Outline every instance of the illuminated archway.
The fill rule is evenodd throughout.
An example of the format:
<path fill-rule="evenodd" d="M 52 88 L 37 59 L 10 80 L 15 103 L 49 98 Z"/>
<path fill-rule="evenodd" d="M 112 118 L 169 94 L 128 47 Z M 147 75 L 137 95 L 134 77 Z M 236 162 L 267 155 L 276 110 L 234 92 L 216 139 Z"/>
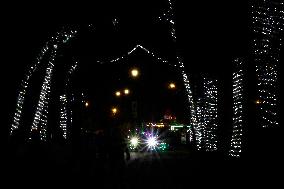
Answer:
<path fill-rule="evenodd" d="M 47 126 L 49 113 L 48 111 L 50 103 L 50 96 L 53 89 L 52 82 L 51 82 L 56 68 L 58 64 L 55 59 L 58 55 L 58 51 L 63 48 L 65 44 L 68 44 L 70 40 L 76 37 L 80 37 L 78 33 L 81 29 L 80 25 L 76 26 L 69 26 L 63 27 L 63 29 L 55 34 L 44 46 L 36 59 L 35 63 L 29 67 L 28 71 L 22 81 L 17 100 L 16 109 L 14 116 L 12 125 L 10 131 L 11 136 L 15 130 L 19 129 L 22 121 L 24 108 L 25 104 L 24 104 L 27 94 L 31 89 L 31 79 L 39 70 L 44 68 L 45 75 L 43 80 L 35 109 L 33 113 L 34 114 L 30 131 L 35 130 L 39 131 L 41 140 L 45 141 L 47 136 Z M 152 52 L 138 43 L 135 47 L 123 55 L 114 59 L 107 61 L 96 61 L 100 64 L 117 62 L 129 56 L 138 49 L 142 49 L 143 50 L 158 61 L 177 68 L 181 77 L 182 76 L 187 96 L 187 101 L 189 108 L 190 123 L 194 129 L 197 125 L 196 109 L 188 76 L 185 70 L 184 64 L 181 57 L 177 51 L 173 53 L 176 54 L 176 63 L 171 63 L 168 61 L 162 59 Z M 58 97 L 61 103 L 60 114 L 60 125 L 63 131 L 63 136 L 67 137 L 68 114 L 68 109 L 67 107 L 71 97 L 65 92 Z M 171 1 L 169 1 L 169 7 L 167 13 L 167 20 L 171 29 L 170 31 L 173 42 L 176 43 L 175 25 Z M 71 65 L 65 73 L 66 74 L 64 90 L 67 90 L 69 84 L 70 78 L 80 63 L 75 61 L 71 63 Z M 88 25 L 88 29 L 93 30 L 94 28 L 92 24 Z M 69 114 L 72 114 L 72 110 L 70 110 Z M 71 120 L 73 118 L 69 115 Z"/>

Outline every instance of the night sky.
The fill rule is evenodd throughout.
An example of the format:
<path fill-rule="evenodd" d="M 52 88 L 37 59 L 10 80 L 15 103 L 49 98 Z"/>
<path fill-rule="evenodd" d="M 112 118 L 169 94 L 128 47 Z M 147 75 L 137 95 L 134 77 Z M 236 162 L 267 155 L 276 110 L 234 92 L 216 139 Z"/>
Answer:
<path fill-rule="evenodd" d="M 99 58 L 111 58 L 129 50 L 139 43 L 169 60 L 174 59 L 173 49 L 171 45 L 168 31 L 166 26 L 162 24 L 156 26 L 156 21 L 163 11 L 160 5 L 165 5 L 165 2 L 159 1 L 130 1 L 126 1 L 113 3 L 107 0 L 105 3 L 99 3 L 95 5 L 86 4 L 82 5 L 69 4 L 64 9 L 60 6 L 56 6 L 47 4 L 43 6 L 39 5 L 32 8 L 27 5 L 24 7 L 11 7 L 9 14 L 15 16 L 1 24 L 1 44 L 2 42 L 1 79 L 2 91 L 4 106 L 0 107 L 6 111 L 4 125 L 10 124 L 15 106 L 17 90 L 27 65 L 34 61 L 37 54 L 46 40 L 64 25 L 59 23 L 97 23 L 98 27 L 98 35 L 93 36 L 77 41 L 78 47 L 71 46 L 69 53 L 77 55 L 81 61 L 89 63 Z M 218 77 L 224 78 L 224 70 L 231 70 L 231 63 L 233 58 L 240 56 L 244 56 L 247 52 L 247 3 L 238 1 L 223 1 L 213 2 L 208 0 L 206 1 L 196 1 L 192 2 L 180 1 L 175 4 L 177 41 L 178 47 L 184 58 L 187 71 L 192 74 L 197 76 L 203 73 L 208 73 Z M 112 24 L 111 20 L 115 18 L 119 19 L 115 30 L 105 30 L 100 28 L 111 28 Z"/>

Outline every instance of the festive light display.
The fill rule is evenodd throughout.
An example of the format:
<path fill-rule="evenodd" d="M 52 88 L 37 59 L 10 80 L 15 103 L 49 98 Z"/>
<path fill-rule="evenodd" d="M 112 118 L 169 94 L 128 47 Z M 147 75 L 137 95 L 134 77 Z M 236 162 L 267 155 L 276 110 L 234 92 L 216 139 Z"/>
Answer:
<path fill-rule="evenodd" d="M 33 121 L 31 129 L 40 129 L 41 140 L 46 140 L 47 130 L 48 110 L 50 97 L 50 93 L 52 89 L 52 78 L 56 64 L 57 53 L 60 48 L 71 39 L 77 36 L 78 30 L 81 28 L 71 29 L 68 27 L 64 27 L 62 31 L 58 32 L 45 44 L 37 58 L 37 62 L 31 66 L 22 82 L 20 91 L 18 96 L 17 103 L 10 134 L 13 134 L 14 130 L 18 129 L 21 122 L 22 116 L 23 106 L 27 92 L 29 88 L 31 78 L 38 69 L 39 65 L 43 65 L 43 59 L 47 60 L 46 70 L 44 80 L 42 84 L 40 94 Z M 189 80 L 184 67 L 184 64 L 180 55 L 176 52 L 177 63 L 170 62 L 161 58 L 141 45 L 139 44 L 124 55 L 120 57 L 106 61 L 98 60 L 97 62 L 101 64 L 106 63 L 116 63 L 126 58 L 140 48 L 156 60 L 156 62 L 164 63 L 167 65 L 175 67 L 180 70 L 180 73 L 183 79 L 189 103 L 191 124 L 193 129 L 197 125 L 196 112 Z M 166 20 L 170 26 L 170 32 L 173 42 L 176 43 L 176 36 L 173 7 L 171 0 L 168 0 L 168 8 L 165 14 Z M 65 123 L 66 121 L 65 114 L 67 111 L 67 120 L 69 115 L 72 123 L 72 110 L 66 110 L 61 106 L 62 114 L 61 127 L 65 132 L 66 127 Z M 73 100 L 75 96 L 71 94 L 70 97 L 64 91 L 65 96 L 61 98 L 61 105 L 64 106 L 70 102 L 69 99 Z M 70 72 L 69 76 L 77 67 L 77 62 L 69 71 Z M 95 29 L 94 24 L 89 24 L 88 29 L 92 31 Z M 67 89 L 70 77 L 68 76 L 66 83 L 66 87 Z M 114 27 L 118 22 L 118 18 L 113 21 Z"/>
<path fill-rule="evenodd" d="M 35 114 L 31 129 L 31 131 L 34 130 L 40 130 L 40 134 L 41 140 L 46 140 L 47 124 L 48 105 L 49 97 L 51 86 L 51 80 L 53 72 L 54 64 L 53 64 L 56 54 L 56 49 L 53 50 L 52 56 L 47 69 L 46 70 L 46 76 L 45 76 L 41 91 L 40 96 L 40 97 L 37 108 Z M 40 129 L 38 128 L 40 123 L 41 123 L 41 127 Z"/>
<path fill-rule="evenodd" d="M 169 148 L 169 144 L 165 143 L 166 142 L 161 142 L 159 146 L 158 147 L 159 151 L 165 151 Z"/>
<path fill-rule="evenodd" d="M 51 86 L 51 79 L 53 71 L 54 65 L 54 61 L 56 57 L 58 47 L 62 44 L 66 43 L 75 36 L 77 32 L 76 30 L 62 28 L 64 29 L 60 32 L 57 32 L 56 35 L 51 38 L 44 46 L 41 50 L 36 60 L 37 60 L 29 69 L 22 82 L 20 90 L 17 101 L 16 110 L 10 132 L 12 135 L 14 130 L 18 129 L 21 121 L 24 101 L 25 101 L 27 90 L 30 84 L 30 80 L 32 77 L 34 72 L 38 70 L 39 65 L 42 64 L 43 60 L 45 57 L 48 59 L 48 65 L 46 71 L 46 73 L 42 87 L 39 100 L 34 119 L 32 125 L 31 130 L 38 129 L 38 124 L 42 124 L 42 128 L 40 130 L 41 139 L 44 140 L 46 139 L 46 129 L 48 109 L 48 105 L 49 95 Z M 50 56 L 46 57 L 48 53 L 51 50 Z"/>
<path fill-rule="evenodd" d="M 68 88 L 70 88 L 72 75 L 73 75 L 76 70 L 77 70 L 78 66 L 78 61 L 74 61 L 76 62 L 72 65 L 71 66 L 67 73 L 67 75 L 65 83 L 65 88 L 64 90 L 66 98 L 66 102 L 64 99 L 62 106 L 65 106 L 66 110 L 66 118 L 64 118 L 66 121 L 66 130 L 63 129 L 63 136 L 66 140 L 68 136 L 67 137 L 68 131 L 68 127 L 72 126 L 73 120 L 73 116 L 72 109 L 70 108 L 68 108 L 70 103 L 74 101 L 74 96 L 71 92 L 71 94 L 68 93 Z M 61 113 L 61 115 L 60 118 L 62 115 Z"/>
<path fill-rule="evenodd" d="M 194 129 L 195 128 L 198 126 L 196 111 L 196 106 L 194 100 L 193 101 L 193 96 L 189 81 L 188 76 L 186 73 L 183 61 L 181 56 L 177 49 L 176 54 L 176 56 L 178 63 L 179 68 L 181 72 L 181 74 L 183 78 L 184 84 L 187 94 L 189 104 L 190 114 L 191 123 Z M 175 44 L 177 39 L 176 34 L 176 27 L 174 19 L 175 15 L 174 13 L 172 1 L 170 0 L 168 0 L 168 9 L 164 12 L 163 17 L 165 21 L 169 24 L 170 28 L 170 33 L 173 41 Z M 162 19 L 162 17 L 159 18 Z"/>
<path fill-rule="evenodd" d="M 197 112 L 196 114 L 197 124 L 194 128 L 195 136 L 196 146 L 198 150 L 204 149 L 206 151 L 216 151 L 217 149 L 217 135 L 218 119 L 217 121 L 218 115 L 218 92 L 216 84 L 217 84 L 217 80 L 210 79 L 206 78 L 203 78 L 202 98 L 198 98 L 196 104 L 197 104 L 196 108 Z"/>
<path fill-rule="evenodd" d="M 63 132 L 63 136 L 66 140 L 67 136 L 67 124 L 68 120 L 67 111 L 67 99 L 66 95 L 61 95 L 60 98 L 61 105 L 60 112 L 60 128 L 61 128 Z"/>
<path fill-rule="evenodd" d="M 234 67 L 235 71 L 233 73 L 233 129 L 230 148 L 229 155 L 233 157 L 240 157 L 242 150 L 242 144 L 243 124 L 243 119 L 244 93 L 244 64 L 243 60 L 238 58 L 238 59 L 234 60 Z"/>
<path fill-rule="evenodd" d="M 258 124 L 262 127 L 274 127 L 279 125 L 279 102 L 278 98 L 279 82 L 279 72 L 280 52 L 280 48 L 282 45 L 284 26 L 284 6 L 283 2 L 279 2 L 274 0 L 269 1 L 263 0 L 253 1 L 252 6 L 252 29 L 254 34 L 253 47 L 253 51 L 254 61 L 256 66 L 257 84 L 257 99 L 259 103 L 257 105 L 258 112 L 257 113 L 257 120 Z"/>
<path fill-rule="evenodd" d="M 165 127 L 164 123 L 147 123 L 146 126 L 149 127 L 156 127 L 161 128 Z"/>
<path fill-rule="evenodd" d="M 206 110 L 205 114 L 206 116 L 204 121 L 205 125 L 206 128 L 204 132 L 205 134 L 205 147 L 206 151 L 213 151 L 217 150 L 217 135 L 216 135 L 218 123 L 217 119 L 218 117 L 218 93 L 216 83 L 217 85 L 217 80 L 209 79 L 204 79 L 205 105 Z"/>
<path fill-rule="evenodd" d="M 134 48 L 129 51 L 124 55 L 110 60 L 98 60 L 97 62 L 101 64 L 117 63 L 120 62 L 125 59 L 131 55 L 139 49 L 143 50 L 144 51 L 156 60 L 158 61 L 156 62 L 166 63 L 171 66 L 177 67 L 177 65 L 175 64 L 170 63 L 169 61 L 162 58 L 157 55 L 141 45 L 142 44 L 137 44 Z M 131 69 L 131 73 L 133 77 L 137 77 L 139 75 L 139 71 L 137 69 L 133 69 L 132 71 Z"/>
<path fill-rule="evenodd" d="M 157 141 L 156 137 L 150 136 L 151 137 L 147 138 L 147 145 L 149 149 L 155 149 L 158 145 L 158 139 Z"/>
<path fill-rule="evenodd" d="M 203 99 L 202 98 L 198 98 L 197 101 L 197 117 L 198 123 L 196 127 L 195 128 L 195 132 L 196 146 L 198 150 L 201 150 L 204 146 L 204 138 L 206 137 L 204 132 L 205 130 L 205 122 L 207 114 L 206 113 L 205 108 L 205 104 Z"/>
<path fill-rule="evenodd" d="M 194 129 L 195 135 L 196 146 L 198 150 L 205 149 L 205 151 L 213 151 L 217 150 L 217 135 L 218 119 L 217 121 L 218 115 L 218 92 L 216 84 L 217 84 L 217 80 L 209 79 L 204 77 L 203 82 L 203 87 L 202 94 L 203 92 L 202 98 L 198 98 L 197 101 L 197 124 Z"/>

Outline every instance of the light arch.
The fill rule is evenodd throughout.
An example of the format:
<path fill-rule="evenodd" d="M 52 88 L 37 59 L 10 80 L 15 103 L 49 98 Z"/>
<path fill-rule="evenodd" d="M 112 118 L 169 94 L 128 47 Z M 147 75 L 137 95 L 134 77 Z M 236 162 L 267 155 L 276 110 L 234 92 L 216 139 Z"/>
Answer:
<path fill-rule="evenodd" d="M 45 75 L 42 83 L 38 101 L 34 115 L 33 121 L 30 130 L 39 130 L 41 138 L 45 142 L 47 133 L 48 111 L 51 89 L 52 91 L 51 81 L 56 64 L 57 64 L 55 60 L 59 49 L 63 48 L 64 44 L 68 43 L 72 39 L 78 36 L 78 32 L 81 26 L 77 25 L 72 27 L 68 26 L 63 27 L 61 31 L 57 32 L 44 46 L 37 57 L 35 63 L 30 66 L 22 81 L 17 99 L 16 108 L 10 130 L 11 136 L 15 130 L 19 129 L 23 116 L 23 109 L 24 103 L 28 90 L 30 90 L 30 81 L 33 76 L 40 66 L 44 64 L 43 58 L 46 57 L 47 62 L 46 64 Z M 169 61 L 164 60 L 160 58 L 143 46 L 138 43 L 135 47 L 120 57 L 108 61 L 109 63 L 113 63 L 127 57 L 138 49 L 142 49 L 157 60 L 175 67 L 178 69 L 180 74 L 183 79 L 187 97 L 187 102 L 189 105 L 189 110 L 190 122 L 193 128 L 197 127 L 196 107 L 188 75 L 185 70 L 185 67 L 182 58 L 177 50 L 174 52 L 176 55 L 176 59 L 177 63 L 170 65 Z M 169 0 L 168 17 L 168 21 L 171 27 L 170 33 L 174 44 L 176 41 L 175 22 L 173 20 L 174 15 L 173 14 L 171 1 Z M 67 74 L 66 83 L 66 88 L 68 85 L 69 77 L 76 69 L 79 63 L 75 61 L 75 64 L 72 64 Z M 62 104 L 62 114 L 65 114 L 67 98 L 66 94 L 62 94 L 60 97 Z M 88 27 L 91 31 L 94 29 L 93 25 L 89 23 Z M 100 64 L 107 63 L 104 61 L 96 61 Z M 66 128 L 61 128 L 65 132 L 64 136 L 66 137 Z M 61 125 L 66 125 L 64 119 Z"/>

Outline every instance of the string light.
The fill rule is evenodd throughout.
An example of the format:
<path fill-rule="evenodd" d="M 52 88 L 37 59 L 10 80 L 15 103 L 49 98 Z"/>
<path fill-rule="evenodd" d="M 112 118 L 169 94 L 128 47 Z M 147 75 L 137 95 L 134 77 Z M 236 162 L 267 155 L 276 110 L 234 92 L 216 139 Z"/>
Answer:
<path fill-rule="evenodd" d="M 75 62 L 69 69 L 67 73 L 64 92 L 66 93 L 63 97 L 63 102 L 62 100 L 61 106 L 63 109 L 61 116 L 60 116 L 62 120 L 61 125 L 61 127 L 63 131 L 63 136 L 66 140 L 67 139 L 68 129 L 72 124 L 73 122 L 72 114 L 72 109 L 70 108 L 68 108 L 68 104 L 71 103 L 72 96 L 72 92 L 69 96 L 68 93 L 68 89 L 71 84 L 71 78 L 75 71 L 77 70 L 78 66 L 78 61 L 75 61 Z M 66 125 L 65 123 L 66 121 Z"/>
<path fill-rule="evenodd" d="M 63 136 L 66 140 L 67 136 L 67 123 L 68 119 L 67 110 L 67 98 L 66 94 L 62 95 L 60 97 L 61 108 L 60 106 L 60 128 L 61 128 L 63 132 Z"/>
<path fill-rule="evenodd" d="M 121 93 L 122 92 L 119 91 L 115 92 L 115 95 L 118 97 L 122 96 L 121 95 Z"/>
<path fill-rule="evenodd" d="M 244 90 L 244 67 L 243 69 L 244 64 L 243 60 L 238 58 L 239 59 L 234 60 L 234 67 L 235 71 L 233 73 L 233 128 L 231 141 L 229 153 L 230 156 L 239 158 L 241 154 L 242 150 L 242 145 L 243 125 L 243 112 L 244 100 L 243 96 Z"/>
<path fill-rule="evenodd" d="M 68 41 L 76 36 L 77 30 L 68 29 L 64 28 L 61 32 L 57 32 L 56 35 L 49 40 L 42 49 L 39 55 L 35 64 L 31 66 L 22 82 L 21 87 L 17 101 L 16 110 L 11 128 L 11 135 L 14 130 L 19 128 L 22 116 L 23 105 L 27 91 L 27 89 L 29 86 L 30 79 L 39 66 L 43 61 L 43 57 L 47 56 L 48 63 L 44 80 L 42 85 L 39 99 L 31 129 L 40 129 L 41 139 L 46 141 L 47 121 L 49 100 L 51 88 L 52 78 L 55 67 L 55 61 L 57 54 L 58 49 L 61 48 L 62 44 L 68 43 Z M 124 59 L 136 51 L 136 50 L 141 49 L 151 56 L 157 60 L 157 62 L 166 63 L 167 65 L 175 67 L 179 69 L 182 77 L 183 77 L 184 85 L 187 93 L 187 97 L 189 102 L 190 114 L 190 118 L 193 129 L 197 124 L 196 113 L 195 106 L 189 80 L 185 70 L 183 62 L 181 56 L 177 53 L 177 64 L 174 64 L 168 61 L 161 58 L 141 45 L 139 44 L 124 55 L 120 57 L 106 61 L 96 61 L 101 64 L 106 63 L 115 63 Z M 174 16 L 172 2 L 169 0 L 168 3 L 169 7 L 166 15 L 169 19 L 167 20 L 171 27 L 170 31 L 171 35 L 173 41 L 176 42 L 176 38 Z M 94 26 L 89 23 L 88 27 L 90 30 L 94 30 Z M 72 120 L 72 110 L 70 110 L 71 118 Z M 47 52 L 51 52 L 50 54 L 48 58 Z M 71 97 L 72 99 L 75 97 Z"/>
<path fill-rule="evenodd" d="M 205 131 L 204 129 L 205 149 L 207 151 L 213 151 L 217 150 L 217 135 L 216 135 L 218 124 L 218 119 L 217 121 L 218 115 L 218 93 L 216 85 L 217 84 L 217 80 L 209 79 L 204 78 L 204 93 L 205 107 L 205 111 L 204 115 L 205 115 L 204 119 Z"/>
<path fill-rule="evenodd" d="M 204 141 L 205 135 L 204 137 L 205 125 L 205 121 L 206 117 L 205 106 L 204 99 L 202 98 L 198 98 L 197 101 L 197 119 L 198 123 L 195 128 L 195 132 L 196 144 L 197 149 L 200 150 L 204 147 Z"/>
<path fill-rule="evenodd" d="M 177 49 L 176 54 L 176 58 L 178 63 L 178 67 L 180 71 L 183 78 L 184 84 L 186 90 L 190 113 L 190 121 L 193 128 L 194 130 L 197 126 L 198 127 L 197 117 L 196 106 L 194 101 L 192 92 L 189 81 L 188 76 L 186 73 L 182 57 L 181 56 Z M 173 5 L 171 0 L 168 0 L 168 5 L 167 9 L 163 15 L 170 27 L 170 34 L 173 42 L 176 43 L 176 38 L 177 40 L 176 33 L 176 28 L 174 18 L 175 15 L 174 14 Z"/>
<path fill-rule="evenodd" d="M 262 127 L 274 127 L 279 125 L 279 99 L 278 101 L 279 80 L 278 75 L 279 75 L 280 49 L 283 44 L 282 39 L 283 41 L 284 17 L 284 6 L 283 2 L 277 2 L 273 0 L 269 1 L 262 0 L 253 2 L 252 11 L 252 29 L 255 35 L 253 42 L 253 51 L 254 61 L 256 66 L 257 86 L 257 99 L 262 103 L 257 103 L 257 120 L 258 124 Z"/>
<path fill-rule="evenodd" d="M 57 32 L 55 36 L 53 37 L 44 45 L 36 59 L 36 61 L 28 70 L 22 82 L 17 100 L 16 109 L 11 127 L 10 134 L 13 134 L 13 131 L 19 128 L 22 116 L 23 106 L 26 96 L 29 85 L 30 80 L 34 72 L 38 70 L 39 65 L 41 65 L 45 56 L 47 56 L 47 52 L 51 51 L 49 57 L 47 57 L 48 61 L 48 65 L 46 71 L 46 73 L 42 87 L 38 104 L 35 114 L 34 120 L 33 121 L 31 130 L 38 129 L 38 124 L 41 123 L 43 128 L 40 131 L 41 139 L 44 140 L 46 139 L 46 131 L 48 102 L 50 90 L 51 79 L 53 71 L 54 65 L 54 61 L 57 54 L 57 50 L 59 45 L 67 43 L 71 39 L 75 36 L 77 32 L 76 30 L 62 28 L 64 29 L 60 32 Z"/>
<path fill-rule="evenodd" d="M 100 60 L 97 61 L 98 63 L 103 64 L 115 63 L 120 62 L 128 57 L 138 50 L 140 49 L 147 53 L 147 54 L 151 56 L 155 59 L 158 61 L 156 62 L 166 63 L 171 66 L 177 67 L 177 65 L 173 64 L 166 60 L 160 57 L 146 48 L 141 45 L 142 44 L 137 44 L 135 47 L 122 56 L 109 60 L 106 61 Z"/>
<path fill-rule="evenodd" d="M 51 80 L 53 72 L 54 65 L 53 63 L 56 55 L 57 49 L 57 47 L 55 47 L 52 53 L 51 59 L 49 62 L 48 68 L 46 70 L 46 76 L 45 76 L 41 91 L 39 100 L 37 108 L 35 114 L 31 129 L 31 131 L 34 130 L 38 130 L 39 125 L 41 122 L 40 134 L 41 140 L 46 140 L 47 124 L 48 104 L 50 91 L 51 85 Z"/>

